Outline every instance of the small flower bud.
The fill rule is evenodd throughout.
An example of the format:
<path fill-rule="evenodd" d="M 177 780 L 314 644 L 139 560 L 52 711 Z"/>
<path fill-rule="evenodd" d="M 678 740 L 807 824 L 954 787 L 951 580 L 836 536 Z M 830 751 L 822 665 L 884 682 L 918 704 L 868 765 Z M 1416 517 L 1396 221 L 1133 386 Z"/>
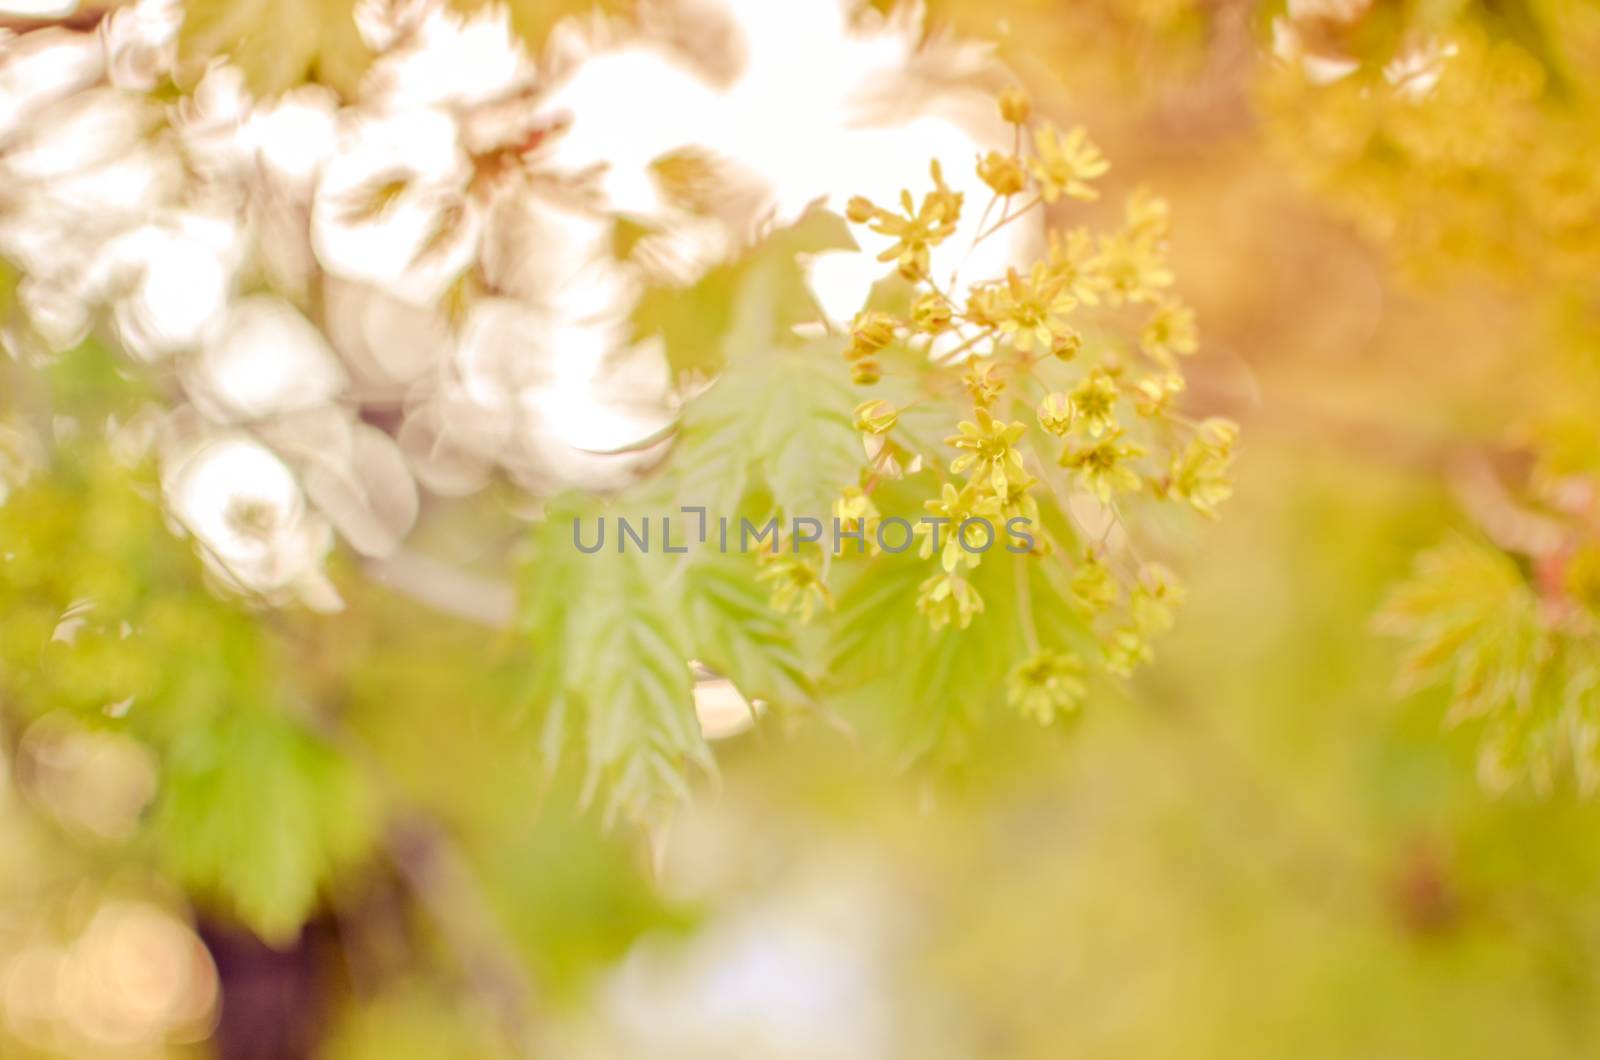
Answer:
<path fill-rule="evenodd" d="M 1076 357 L 1082 348 L 1082 338 L 1077 332 L 1069 330 L 1064 334 L 1055 334 L 1051 349 L 1053 356 L 1062 361 L 1070 361 Z"/>
<path fill-rule="evenodd" d="M 1025 92 L 1019 86 L 1011 86 L 1004 90 L 999 97 L 999 108 L 1001 116 L 1006 123 L 1020 125 L 1028 121 L 1031 114 L 1031 104 Z"/>
<path fill-rule="evenodd" d="M 873 435 L 884 435 L 897 424 L 897 412 L 892 404 L 883 400 L 869 400 L 858 405 L 854 412 L 854 424 L 857 430 Z"/>
<path fill-rule="evenodd" d="M 849 221 L 859 224 L 867 222 L 875 215 L 876 209 L 871 201 L 862 196 L 853 196 L 847 201 L 846 216 Z"/>
<path fill-rule="evenodd" d="M 896 328 L 899 322 L 895 317 L 881 312 L 867 312 L 858 315 L 852 326 L 853 341 L 856 346 L 869 353 L 882 349 L 894 340 Z"/>
<path fill-rule="evenodd" d="M 868 358 L 856 362 L 852 367 L 851 374 L 851 380 L 853 384 L 861 386 L 869 386 L 878 382 L 882 376 L 881 365 L 876 360 Z"/>
<path fill-rule="evenodd" d="M 1073 418 L 1073 407 L 1068 396 L 1062 393 L 1050 393 L 1041 403 L 1038 410 L 1038 417 L 1041 427 L 1052 435 L 1063 436 L 1070 430 Z"/>

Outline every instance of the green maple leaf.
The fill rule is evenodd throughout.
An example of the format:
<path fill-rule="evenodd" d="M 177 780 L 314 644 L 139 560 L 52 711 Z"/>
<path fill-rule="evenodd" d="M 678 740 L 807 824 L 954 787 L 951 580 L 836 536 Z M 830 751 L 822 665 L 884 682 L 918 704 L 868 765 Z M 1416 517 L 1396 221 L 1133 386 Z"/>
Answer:
<path fill-rule="evenodd" d="M 695 714 L 689 661 L 693 652 L 677 603 L 678 556 L 606 547 L 587 555 L 574 545 L 572 520 L 579 510 L 562 506 L 537 531 L 533 553 L 525 568 L 526 599 L 521 625 L 534 653 L 529 693 L 545 710 L 545 749 L 552 759 L 563 751 L 577 719 L 587 763 L 586 788 L 591 795 L 604 789 L 608 818 L 621 810 L 648 824 L 687 793 L 682 767 L 692 763 L 709 768 L 712 762 Z"/>
<path fill-rule="evenodd" d="M 379 830 L 377 796 L 358 769 L 335 748 L 278 715 L 247 708 L 185 735 L 168 755 L 157 828 L 168 861 L 189 886 L 222 899 L 268 943 L 289 943 L 314 907 L 320 891 L 341 868 L 357 863 L 369 852 Z"/>

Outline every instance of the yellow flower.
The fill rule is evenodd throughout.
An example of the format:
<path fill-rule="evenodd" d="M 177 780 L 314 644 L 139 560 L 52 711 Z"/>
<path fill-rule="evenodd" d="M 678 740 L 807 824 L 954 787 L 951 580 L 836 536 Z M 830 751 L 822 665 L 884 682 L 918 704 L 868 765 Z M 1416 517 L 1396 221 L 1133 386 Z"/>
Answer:
<path fill-rule="evenodd" d="M 857 195 L 850 198 L 847 204 L 846 217 L 850 222 L 860 224 L 865 223 L 875 218 L 884 212 L 865 197 Z"/>
<path fill-rule="evenodd" d="M 1198 349 L 1198 333 L 1193 309 L 1174 298 L 1162 298 L 1141 333 L 1141 347 L 1148 356 L 1163 364 L 1171 364 L 1176 355 L 1191 355 Z"/>
<path fill-rule="evenodd" d="M 984 605 L 981 595 L 967 582 L 958 576 L 946 573 L 932 576 L 919 586 L 918 609 L 928 618 L 932 629 L 940 630 L 954 621 L 959 629 L 966 629 L 975 615 L 983 613 Z"/>
<path fill-rule="evenodd" d="M 1173 400 L 1186 388 L 1182 375 L 1175 371 L 1168 371 L 1143 378 L 1136 384 L 1134 398 L 1136 409 L 1140 415 L 1150 418 L 1158 418 L 1166 415 L 1170 410 Z"/>
<path fill-rule="evenodd" d="M 1078 657 L 1062 652 L 1040 651 L 1017 665 L 1010 673 L 1007 680 L 1007 703 L 1020 714 L 1041 724 L 1048 724 L 1058 715 L 1073 715 L 1081 708 L 1087 693 L 1087 687 L 1083 679 L 1084 665 Z"/>
<path fill-rule="evenodd" d="M 809 623 L 819 609 L 832 609 L 833 599 L 814 560 L 782 551 L 769 553 L 764 551 L 757 556 L 758 570 L 757 581 L 770 586 L 771 606 L 778 612 L 796 614 L 800 623 Z"/>
<path fill-rule="evenodd" d="M 841 523 L 841 531 L 854 535 L 858 532 L 865 542 L 865 551 L 871 555 L 877 555 L 880 550 L 877 539 L 877 532 L 880 521 L 880 514 L 866 492 L 859 485 L 846 488 L 834 503 L 831 515 Z M 843 549 L 842 537 L 836 548 Z"/>
<path fill-rule="evenodd" d="M 969 322 L 979 328 L 987 330 L 998 327 L 1000 322 L 999 311 L 1000 298 L 998 288 L 992 285 L 975 286 L 969 293 L 964 315 Z"/>
<path fill-rule="evenodd" d="M 935 185 L 935 190 L 927 195 L 924 202 L 924 210 L 932 211 L 940 220 L 948 222 L 953 227 L 960 215 L 964 198 L 963 194 L 952 190 L 944 181 L 941 164 L 936 159 L 930 162 L 930 175 Z"/>
<path fill-rule="evenodd" d="M 1136 491 L 1140 486 L 1140 477 L 1127 463 L 1143 455 L 1143 450 L 1121 440 L 1123 432 L 1119 429 L 1111 431 L 1096 441 L 1082 446 L 1068 446 L 1059 459 L 1060 465 L 1076 472 L 1078 485 L 1094 495 L 1103 503 L 1109 503 L 1115 493 Z"/>
<path fill-rule="evenodd" d="M 1026 280 L 1014 269 L 1008 270 L 1006 282 L 997 288 L 995 310 L 1000 331 L 1021 351 L 1028 351 L 1037 343 L 1041 349 L 1050 349 L 1056 340 L 1072 333 L 1064 318 L 1077 306 L 1076 300 L 1064 290 L 1060 281 L 1043 262 L 1036 262 Z"/>
<path fill-rule="evenodd" d="M 989 406 L 1004 388 L 1005 380 L 993 377 L 993 372 L 996 366 L 993 361 L 985 358 L 975 358 L 970 363 L 962 378 L 963 384 L 972 398 L 976 406 Z"/>
<path fill-rule="evenodd" d="M 1012 86 L 1002 92 L 999 98 L 999 110 L 1003 120 L 1009 124 L 1020 125 L 1028 121 L 1031 114 L 1031 104 L 1026 94 L 1020 87 Z"/>
<path fill-rule="evenodd" d="M 1140 187 L 1131 192 L 1125 204 L 1125 228 L 1137 239 L 1156 242 L 1164 242 L 1170 234 L 1170 207 L 1166 200 L 1154 194 L 1148 188 Z"/>
<path fill-rule="evenodd" d="M 993 546 L 993 541 L 977 536 L 977 530 L 972 531 L 963 547 L 960 532 L 961 525 L 972 518 L 989 523 L 993 535 L 993 520 L 1000 515 L 1000 505 L 995 497 L 983 495 L 975 485 L 969 484 L 959 489 L 946 482 L 939 498 L 925 502 L 926 511 L 943 523 L 918 520 L 913 532 L 923 538 L 918 554 L 925 559 L 931 557 L 937 546 L 941 565 L 947 573 L 964 563 L 969 568 L 979 566 L 984 548 Z"/>
<path fill-rule="evenodd" d="M 1049 433 L 1058 436 L 1064 436 L 1071 427 L 1074 411 L 1071 400 L 1065 393 L 1050 393 L 1041 403 L 1038 410 L 1038 417 L 1041 427 Z"/>
<path fill-rule="evenodd" d="M 928 270 L 930 248 L 939 244 L 956 230 L 963 199 L 962 194 L 949 188 L 944 181 L 939 163 L 935 160 L 929 169 L 936 188 L 925 196 L 918 207 L 909 191 L 902 191 L 900 201 L 901 213 L 894 213 L 875 206 L 868 200 L 858 197 L 852 199 L 847 207 L 847 217 L 856 222 L 868 224 L 872 231 L 895 238 L 896 242 L 877 256 L 880 262 L 895 261 L 902 276 L 912 282 L 924 277 Z"/>
<path fill-rule="evenodd" d="M 1084 200 L 1094 200 L 1099 194 L 1088 182 L 1104 174 L 1109 168 L 1109 164 L 1081 126 L 1073 128 L 1063 137 L 1053 125 L 1046 124 L 1035 131 L 1035 150 L 1037 156 L 1032 165 L 1032 172 L 1040 187 L 1040 194 L 1046 203 L 1053 203 L 1063 196 Z"/>
<path fill-rule="evenodd" d="M 1029 476 L 1019 482 L 1010 482 L 1005 493 L 996 495 L 1000 516 L 1007 520 L 1018 518 L 1026 519 L 1031 523 L 1037 523 L 1039 519 L 1039 509 L 1037 501 L 1031 492 L 1033 487 L 1038 485 L 1038 480 Z M 1044 538 L 1035 538 L 1035 552 L 1043 546 Z"/>
<path fill-rule="evenodd" d="M 974 421 L 963 421 L 958 426 L 959 433 L 947 438 L 946 443 L 964 451 L 951 462 L 951 474 L 962 474 L 970 469 L 976 482 L 986 484 L 995 494 L 1005 494 L 1008 482 L 1023 482 L 1027 477 L 1022 455 L 1014 446 L 1027 430 L 1022 422 L 1004 423 L 993 418 L 985 408 L 977 408 Z"/>
<path fill-rule="evenodd" d="M 1026 187 L 1027 175 L 1021 159 L 1014 155 L 1004 154 L 998 151 L 991 151 L 978 162 L 977 174 L 981 180 L 999 196 L 1008 197 L 1018 194 Z"/>
<path fill-rule="evenodd" d="M 1201 514 L 1214 519 L 1217 515 L 1217 507 L 1232 495 L 1232 485 L 1228 476 L 1229 456 L 1226 450 L 1220 451 L 1197 436 L 1181 453 L 1174 456 L 1169 474 L 1169 489 Z"/>
<path fill-rule="evenodd" d="M 1098 305 L 1098 296 L 1107 286 L 1100 269 L 1100 261 L 1096 252 L 1093 238 L 1087 229 L 1075 228 L 1063 234 L 1052 228 L 1048 234 L 1048 249 L 1046 261 L 1065 289 L 1081 302 L 1088 305 Z"/>
<path fill-rule="evenodd" d="M 1081 380 L 1071 393 L 1070 399 L 1078 426 L 1092 437 L 1098 438 L 1117 427 L 1115 412 L 1116 404 L 1120 394 L 1116 381 L 1104 369 L 1097 369 Z"/>
<path fill-rule="evenodd" d="M 1086 550 L 1082 561 L 1073 573 L 1070 584 L 1070 591 L 1075 602 L 1092 614 L 1099 614 L 1108 610 L 1116 604 L 1119 594 L 1119 585 L 1109 569 L 1094 550 Z"/>
<path fill-rule="evenodd" d="M 1145 635 L 1159 634 L 1170 630 L 1174 622 L 1174 610 L 1184 599 L 1184 590 L 1174 574 L 1163 565 L 1152 563 L 1144 567 L 1129 599 L 1129 613 L 1135 628 Z"/>
<path fill-rule="evenodd" d="M 1154 301 L 1164 288 L 1172 286 L 1175 277 L 1165 261 L 1165 255 L 1160 245 L 1127 231 L 1100 237 L 1099 267 L 1106 284 L 1107 301 L 1113 306 Z"/>
<path fill-rule="evenodd" d="M 1118 629 L 1111 635 L 1110 642 L 1104 645 L 1102 649 L 1107 670 L 1119 676 L 1128 676 L 1142 663 L 1150 661 L 1152 654 L 1148 639 L 1139 629 L 1130 626 Z"/>

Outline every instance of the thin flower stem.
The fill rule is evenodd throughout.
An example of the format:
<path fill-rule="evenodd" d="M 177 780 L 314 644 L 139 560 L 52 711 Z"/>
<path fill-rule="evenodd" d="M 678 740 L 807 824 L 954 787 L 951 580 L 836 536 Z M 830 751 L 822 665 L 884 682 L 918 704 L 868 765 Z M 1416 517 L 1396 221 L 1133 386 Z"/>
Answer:
<path fill-rule="evenodd" d="M 936 358 L 931 363 L 936 367 L 949 367 L 957 356 L 967 351 L 986 338 L 992 338 L 994 334 L 993 329 L 988 329 L 964 342 L 959 346 Z"/>
<path fill-rule="evenodd" d="M 1002 218 L 989 229 L 981 234 L 974 242 L 973 249 L 1011 223 L 1027 215 L 1030 210 L 1042 202 L 1042 198 L 1036 197 L 1015 213 L 1003 213 Z"/>
<path fill-rule="evenodd" d="M 1031 586 L 1026 558 L 1020 558 L 1013 562 L 1014 574 L 1019 605 L 1023 621 L 1023 634 L 1030 654 L 1037 654 L 1040 650 L 1040 644 L 1036 627 L 1031 597 Z"/>
<path fill-rule="evenodd" d="M 950 288 L 953 292 L 958 289 L 957 284 L 960 270 L 967 262 L 976 248 L 981 234 L 996 204 L 1002 202 L 1002 216 L 1009 209 L 1010 195 L 1003 198 L 997 193 L 993 193 L 980 216 L 973 238 L 963 255 L 961 260 L 952 271 L 949 283 Z"/>

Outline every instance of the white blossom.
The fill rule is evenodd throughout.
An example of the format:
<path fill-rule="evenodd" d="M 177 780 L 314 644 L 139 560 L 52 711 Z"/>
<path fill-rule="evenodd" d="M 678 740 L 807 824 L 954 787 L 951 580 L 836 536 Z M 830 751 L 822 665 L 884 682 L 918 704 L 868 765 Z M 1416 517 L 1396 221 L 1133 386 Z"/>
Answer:
<path fill-rule="evenodd" d="M 246 435 L 226 435 L 205 442 L 168 465 L 163 488 L 170 511 L 182 529 L 196 538 L 206 566 L 228 585 L 272 601 L 296 597 L 317 609 L 337 609 L 338 596 L 321 571 L 321 563 L 333 540 L 327 522 L 308 508 L 304 493 L 289 467 L 273 452 Z"/>
<path fill-rule="evenodd" d="M 329 404 L 345 385 L 344 373 L 322 333 L 293 306 L 274 296 L 256 295 L 234 301 L 205 342 L 199 354 L 184 367 L 189 396 L 217 422 L 246 422 Z"/>
<path fill-rule="evenodd" d="M 452 117 L 438 110 L 417 110 L 392 115 L 354 115 L 333 157 L 325 165 L 314 199 L 311 216 L 312 243 L 322 267 L 339 277 L 374 284 L 418 305 L 436 301 L 474 257 L 482 217 L 466 196 L 472 171 L 457 142 L 457 127 Z"/>
<path fill-rule="evenodd" d="M 100 23 L 100 30 L 105 52 L 109 81 L 118 88 L 145 90 L 153 89 L 161 78 L 172 73 L 177 59 L 178 35 L 183 19 L 181 0 L 139 0 L 139 2 L 111 10 Z"/>

